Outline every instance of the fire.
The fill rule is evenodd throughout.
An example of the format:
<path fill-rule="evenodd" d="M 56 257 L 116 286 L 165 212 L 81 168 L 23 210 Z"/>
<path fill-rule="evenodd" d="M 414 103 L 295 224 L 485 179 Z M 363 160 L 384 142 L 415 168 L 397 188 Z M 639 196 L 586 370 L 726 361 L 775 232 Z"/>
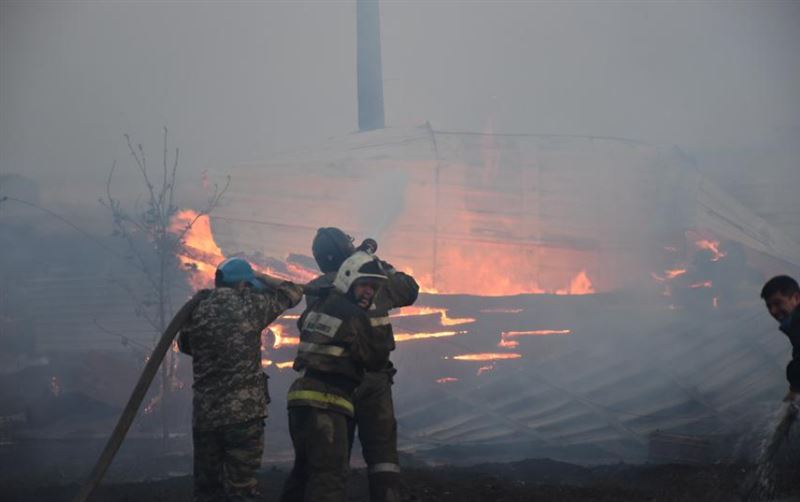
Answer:
<path fill-rule="evenodd" d="M 475 354 L 466 354 L 454 356 L 451 359 L 465 361 L 485 361 L 520 359 L 523 355 L 516 353 L 477 353 Z"/>
<path fill-rule="evenodd" d="M 516 348 L 520 343 L 514 340 L 509 340 L 510 338 L 526 336 L 539 336 L 562 335 L 568 335 L 572 331 L 568 329 L 560 330 L 544 329 L 542 330 L 512 331 L 502 332 L 500 341 L 498 344 L 499 347 L 508 348 Z"/>
<path fill-rule="evenodd" d="M 436 382 L 440 384 L 450 383 L 459 381 L 459 379 L 458 378 L 450 377 L 444 377 L 442 378 L 436 379 Z"/>
<path fill-rule="evenodd" d="M 662 282 L 673 279 L 686 273 L 687 273 L 687 269 L 683 268 L 679 268 L 675 269 L 670 269 L 665 271 L 663 276 L 651 272 L 651 277 L 657 281 Z"/>
<path fill-rule="evenodd" d="M 190 273 L 189 279 L 192 286 L 197 289 L 212 287 L 217 264 L 226 259 L 214 239 L 208 215 L 201 215 L 195 211 L 187 209 L 178 211 L 172 218 L 169 230 L 176 235 L 182 236 L 186 253 L 177 255 L 180 262 Z"/>
<path fill-rule="evenodd" d="M 496 367 L 492 364 L 490 365 L 482 366 L 477 369 L 476 375 L 479 376 L 485 372 L 492 371 Z"/>
<path fill-rule="evenodd" d="M 176 235 L 181 236 L 186 253 L 178 255 L 180 262 L 190 273 L 190 284 L 197 289 L 212 287 L 217 265 L 227 258 L 216 243 L 213 235 L 209 216 L 190 209 L 185 209 L 177 212 L 172 218 L 169 231 Z M 317 272 L 303 267 L 294 263 L 284 263 L 286 272 L 279 271 L 249 259 L 255 271 L 275 278 L 297 282 L 307 282 L 318 276 Z"/>
<path fill-rule="evenodd" d="M 453 326 L 475 322 L 475 318 L 450 318 L 447 314 L 447 310 L 448 309 L 422 306 L 410 306 L 401 308 L 398 312 L 390 315 L 390 317 L 397 317 L 418 316 L 434 314 L 439 314 L 440 318 L 440 323 L 444 326 Z"/>
<path fill-rule="evenodd" d="M 706 250 L 710 251 L 713 255 L 712 261 L 718 261 L 723 258 L 727 255 L 727 253 L 719 249 L 720 243 L 719 241 L 707 239 L 700 239 L 695 242 L 695 244 L 699 249 Z"/>
<path fill-rule="evenodd" d="M 261 364 L 262 368 L 265 368 L 269 366 L 273 365 L 279 369 L 284 369 L 293 367 L 294 361 L 287 361 L 275 363 L 275 362 L 267 358 L 262 357 Z"/>
<path fill-rule="evenodd" d="M 299 344 L 299 338 L 297 337 L 285 336 L 285 327 L 280 324 L 273 324 L 264 330 L 269 331 L 273 334 L 274 338 L 273 349 L 277 349 L 286 346 L 294 346 Z"/>
<path fill-rule="evenodd" d="M 440 332 L 428 332 L 406 333 L 395 333 L 394 337 L 396 342 L 400 342 L 423 339 L 434 338 L 449 337 L 466 334 L 469 331 L 444 331 Z"/>
<path fill-rule="evenodd" d="M 285 314 L 280 317 L 281 319 L 290 320 L 296 320 L 300 318 L 300 315 L 298 314 Z"/>
<path fill-rule="evenodd" d="M 590 262 L 595 258 L 584 252 L 561 248 L 535 247 L 529 244 L 501 243 L 476 238 L 467 244 L 457 239 L 440 239 L 437 243 L 437 252 L 433 273 L 415 277 L 423 289 L 445 294 L 472 294 L 484 296 L 505 296 L 523 294 L 589 294 L 597 291 L 587 272 L 574 264 Z M 547 264 L 550 272 L 543 272 L 539 264 Z"/>
<path fill-rule="evenodd" d="M 586 295 L 595 293 L 592 283 L 585 270 L 581 270 L 581 272 L 571 280 L 569 288 L 565 289 L 560 289 L 555 292 L 556 295 Z"/>
<path fill-rule="evenodd" d="M 502 332 L 501 337 L 535 336 L 562 335 L 566 335 L 571 333 L 571 330 L 567 329 L 559 330 L 546 329 L 542 330 L 516 331 Z"/>

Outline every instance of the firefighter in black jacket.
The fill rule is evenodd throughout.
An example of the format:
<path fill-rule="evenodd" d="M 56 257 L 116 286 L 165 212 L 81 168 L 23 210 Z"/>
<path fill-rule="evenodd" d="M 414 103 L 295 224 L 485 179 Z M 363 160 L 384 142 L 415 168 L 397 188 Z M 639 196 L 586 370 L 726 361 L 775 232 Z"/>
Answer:
<path fill-rule="evenodd" d="M 353 393 L 363 379 L 365 371 L 375 371 L 385 367 L 388 360 L 390 343 L 370 326 L 367 311 L 372 305 L 376 293 L 387 279 L 378 259 L 367 253 L 357 251 L 342 264 L 333 283 L 334 288 L 309 306 L 298 321 L 300 332 L 300 342 L 293 368 L 303 374 L 291 385 L 287 398 L 290 431 L 295 452 L 294 466 L 285 484 L 281 498 L 281 502 L 345 502 L 350 449 L 353 438 L 355 409 L 353 402 Z"/>
<path fill-rule="evenodd" d="M 780 329 L 789 339 L 792 345 L 792 359 L 786 367 L 786 376 L 790 386 L 789 392 L 783 400 L 793 404 L 796 410 L 800 410 L 800 287 L 793 278 L 784 275 L 772 278 L 764 286 L 761 293 L 761 298 L 765 301 L 768 311 L 780 324 Z"/>
<path fill-rule="evenodd" d="M 377 371 L 368 371 L 354 394 L 355 416 L 356 427 L 368 473 L 370 502 L 399 502 L 400 467 L 397 446 L 397 426 L 392 395 L 393 376 L 397 371 L 388 359 L 386 365 Z M 387 275 L 387 281 L 376 294 L 372 306 L 367 313 L 372 327 L 388 345 L 389 350 L 395 349 L 392 325 L 389 318 L 389 310 L 411 305 L 417 300 L 419 287 L 412 276 L 396 270 L 389 264 L 382 261 L 381 265 Z M 323 274 L 308 284 L 322 290 L 331 287 L 340 264 L 356 250 L 352 243 L 352 238 L 336 227 L 319 228 L 312 244 L 312 253 Z M 371 253 L 377 251 L 377 243 L 371 239 L 366 239 L 357 249 Z M 307 306 L 313 304 L 315 297 L 306 295 Z"/>

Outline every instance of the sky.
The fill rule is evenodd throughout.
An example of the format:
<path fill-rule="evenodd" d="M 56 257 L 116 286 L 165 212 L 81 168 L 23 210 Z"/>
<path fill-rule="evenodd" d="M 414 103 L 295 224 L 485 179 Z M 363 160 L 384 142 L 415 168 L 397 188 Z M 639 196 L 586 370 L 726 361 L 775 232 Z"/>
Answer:
<path fill-rule="evenodd" d="M 233 2 L 63 1 L 0 2 L 0 173 L 19 173 L 41 182 L 46 200 L 78 212 L 81 207 L 96 209 L 95 199 L 104 194 L 106 175 L 116 159 L 120 187 L 134 186 L 135 175 L 123 135 L 143 144 L 153 166 L 161 160 L 163 126 L 169 127 L 171 147 L 180 147 L 180 172 L 184 183 L 197 183 L 203 171 L 268 160 L 273 153 L 353 133 L 357 128 L 355 73 L 355 1 Z M 716 176 L 725 176 L 724 165 L 744 152 L 759 152 L 792 163 L 800 135 L 800 56 L 800 2 L 602 2 L 432 1 L 383 1 L 380 9 L 387 126 L 415 126 L 428 121 L 439 130 L 584 135 L 630 138 L 660 146 L 677 147 L 713 167 Z"/>

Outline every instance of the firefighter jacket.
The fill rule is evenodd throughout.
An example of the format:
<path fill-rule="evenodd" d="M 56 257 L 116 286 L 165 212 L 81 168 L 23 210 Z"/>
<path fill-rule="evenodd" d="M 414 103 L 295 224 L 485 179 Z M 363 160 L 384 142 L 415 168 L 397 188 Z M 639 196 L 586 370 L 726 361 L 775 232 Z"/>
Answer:
<path fill-rule="evenodd" d="M 319 299 L 305 311 L 298 322 L 301 337 L 293 367 L 297 371 L 304 372 L 302 376 L 292 384 L 287 399 L 288 407 L 309 406 L 333 410 L 353 417 L 352 393 L 362 380 L 365 371 L 377 371 L 387 365 L 390 344 L 385 339 L 386 333 L 373 330 L 366 312 L 360 308 L 345 295 L 332 289 L 327 295 Z"/>
<path fill-rule="evenodd" d="M 800 392 L 800 306 L 793 311 L 790 321 L 786 325 L 781 327 L 781 331 L 788 336 L 793 348 L 792 353 L 792 361 L 787 365 L 786 372 L 786 376 L 792 390 L 796 392 Z"/>
<path fill-rule="evenodd" d="M 416 301 L 418 295 L 419 287 L 414 278 L 402 272 L 396 271 L 388 262 L 380 262 L 387 273 L 387 280 L 377 293 L 368 314 L 371 326 L 380 334 L 380 338 L 388 342 L 388 351 L 395 350 L 395 342 L 389 316 L 389 310 L 411 305 Z M 336 276 L 336 272 L 332 272 L 319 276 L 308 284 L 322 288 L 332 288 L 333 281 Z M 307 295 L 306 300 L 307 306 L 311 306 L 318 298 Z"/>
<path fill-rule="evenodd" d="M 268 402 L 267 379 L 261 368 L 261 331 L 283 312 L 297 304 L 302 297 L 302 289 L 287 281 L 274 290 L 258 291 L 250 288 L 236 289 L 225 287 L 215 288 L 197 305 L 179 338 L 179 349 L 192 357 L 194 379 L 193 388 L 193 427 L 197 430 L 210 430 L 221 426 L 241 423 L 265 417 L 267 413 L 266 406 Z"/>

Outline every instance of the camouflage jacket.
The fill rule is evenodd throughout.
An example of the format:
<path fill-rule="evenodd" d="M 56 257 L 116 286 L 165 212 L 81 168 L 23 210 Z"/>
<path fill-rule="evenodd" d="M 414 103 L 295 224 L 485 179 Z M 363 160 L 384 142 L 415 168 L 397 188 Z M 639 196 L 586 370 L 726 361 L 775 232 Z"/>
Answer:
<path fill-rule="evenodd" d="M 389 311 L 393 309 L 411 305 L 416 301 L 418 295 L 419 287 L 413 277 L 402 272 L 396 271 L 388 262 L 381 262 L 389 277 L 386 283 L 377 293 L 370 309 L 367 313 L 372 326 L 387 343 L 390 351 L 395 350 L 395 344 L 392 326 L 389 319 Z M 332 272 L 320 276 L 310 282 L 309 285 L 321 288 L 331 288 L 337 272 Z M 311 306 L 318 298 L 307 294 L 306 299 L 307 308 Z"/>
<path fill-rule="evenodd" d="M 206 299 L 202 300 L 192 313 L 191 319 L 182 331 L 178 342 L 181 351 L 192 356 L 194 378 L 193 417 L 193 427 L 197 430 L 208 430 L 221 426 L 244 422 L 267 416 L 266 406 L 268 402 L 266 383 L 267 377 L 261 369 L 261 331 L 283 312 L 297 304 L 302 297 L 301 288 L 288 282 L 273 290 L 259 292 L 249 288 L 240 290 L 224 287 L 213 289 Z"/>

